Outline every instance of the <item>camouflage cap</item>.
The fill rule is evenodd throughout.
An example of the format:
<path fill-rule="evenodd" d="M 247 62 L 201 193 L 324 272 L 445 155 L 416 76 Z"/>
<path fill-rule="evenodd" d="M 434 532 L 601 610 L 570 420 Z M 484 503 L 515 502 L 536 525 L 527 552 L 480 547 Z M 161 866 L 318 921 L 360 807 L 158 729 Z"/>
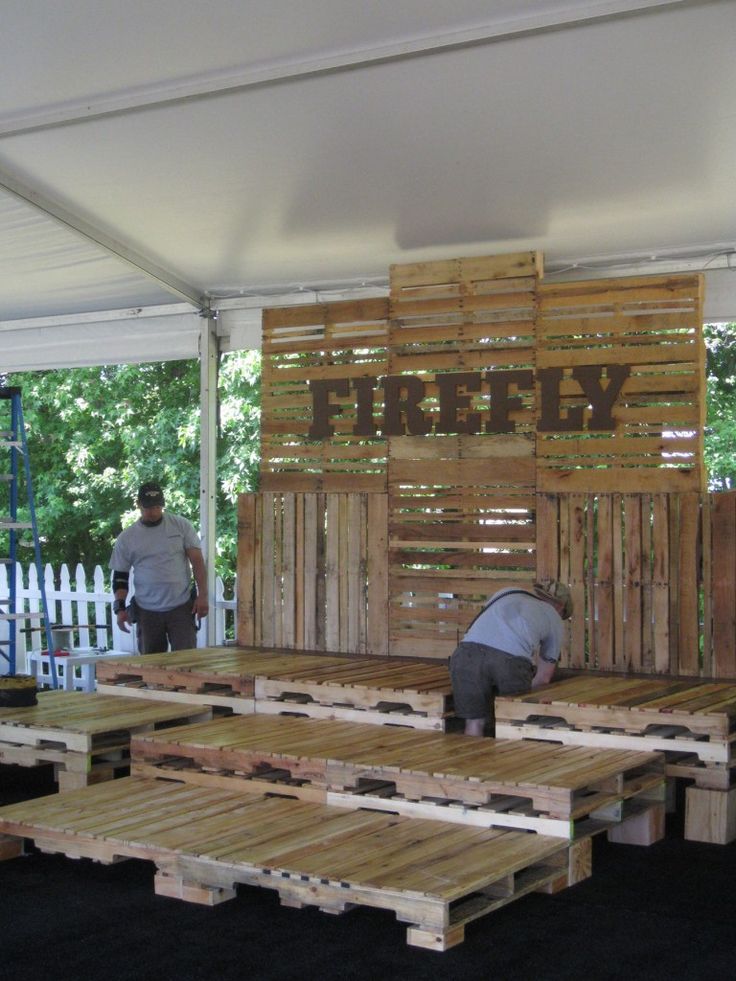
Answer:
<path fill-rule="evenodd" d="M 552 580 L 546 584 L 542 583 L 535 583 L 533 588 L 536 594 L 542 598 L 549 599 L 562 606 L 561 615 L 563 620 L 569 619 L 573 613 L 573 602 L 571 593 L 569 587 L 565 584 L 556 580 Z"/>

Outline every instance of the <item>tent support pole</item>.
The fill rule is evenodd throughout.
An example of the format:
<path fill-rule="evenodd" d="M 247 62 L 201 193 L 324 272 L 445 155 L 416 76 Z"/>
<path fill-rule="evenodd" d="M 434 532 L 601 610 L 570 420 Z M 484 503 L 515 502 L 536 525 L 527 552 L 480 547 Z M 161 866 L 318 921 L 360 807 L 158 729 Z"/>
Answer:
<path fill-rule="evenodd" d="M 205 560 L 208 572 L 209 606 L 213 613 L 204 620 L 208 647 L 216 644 L 214 610 L 216 538 L 216 480 L 217 424 L 218 350 L 218 340 L 216 332 L 216 321 L 205 310 L 200 335 L 200 524 Z"/>

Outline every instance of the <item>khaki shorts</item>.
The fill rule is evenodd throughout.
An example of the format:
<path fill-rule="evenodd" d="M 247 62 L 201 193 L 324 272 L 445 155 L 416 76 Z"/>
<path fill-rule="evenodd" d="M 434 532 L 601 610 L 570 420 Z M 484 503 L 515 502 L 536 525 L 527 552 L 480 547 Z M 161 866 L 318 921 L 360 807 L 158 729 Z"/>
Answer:
<path fill-rule="evenodd" d="M 494 692 L 501 694 L 513 694 L 530 689 L 534 671 L 533 663 L 525 657 L 511 655 L 489 646 L 473 642 L 461 642 L 450 658 L 450 670 L 453 692 L 455 715 L 464 719 L 490 719 Z"/>

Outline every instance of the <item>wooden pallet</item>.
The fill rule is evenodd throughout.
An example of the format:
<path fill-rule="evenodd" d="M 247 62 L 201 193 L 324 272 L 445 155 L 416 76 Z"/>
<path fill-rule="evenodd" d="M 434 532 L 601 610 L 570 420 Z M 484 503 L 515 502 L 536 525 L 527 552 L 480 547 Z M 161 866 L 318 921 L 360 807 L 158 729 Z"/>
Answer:
<path fill-rule="evenodd" d="M 282 903 L 289 906 L 317 906 L 330 913 L 341 913 L 357 904 L 391 910 L 408 925 L 409 944 L 441 951 L 463 941 L 465 924 L 532 891 L 555 892 L 590 875 L 590 839 L 572 844 L 558 838 L 512 831 L 473 828 L 368 811 L 334 808 L 303 801 L 131 777 L 69 793 L 0 808 L 0 834 L 32 839 L 41 850 L 109 862 L 131 857 L 153 861 L 157 867 L 155 886 L 157 894 L 210 905 L 233 897 L 238 883 L 277 889 Z"/>
<path fill-rule="evenodd" d="M 178 700 L 188 704 L 207 704 L 242 714 L 293 714 L 321 718 L 337 718 L 377 724 L 391 724 L 442 731 L 451 712 L 452 689 L 446 666 L 395 659 L 280 652 L 241 648 L 210 648 L 171 654 L 112 659 L 98 668 L 98 692 Z"/>
<path fill-rule="evenodd" d="M 170 777 L 204 785 L 237 787 L 245 780 L 252 786 L 339 806 L 354 807 L 358 793 L 364 807 L 484 827 L 501 826 L 572 838 L 616 828 L 624 841 L 627 823 L 636 815 L 639 835 L 646 813 L 652 829 L 648 843 L 661 836 L 664 811 L 664 762 L 662 754 L 596 750 L 531 743 L 505 742 L 334 721 L 257 716 L 215 719 L 211 722 L 137 737 L 132 744 L 133 772 L 139 775 Z"/>
<path fill-rule="evenodd" d="M 723 843 L 736 839 L 736 752 L 736 685 L 667 678 L 645 679 L 577 676 L 522 695 L 497 697 L 495 704 L 496 736 L 506 739 L 536 739 L 577 746 L 659 750 L 665 752 L 667 776 L 694 781 L 694 786 L 687 787 L 686 838 Z"/>
<path fill-rule="evenodd" d="M 98 691 L 150 698 L 172 699 L 189 704 L 206 704 L 202 696 L 207 696 L 207 704 L 225 707 L 232 711 L 253 712 L 254 668 L 261 660 L 259 653 L 242 648 L 207 648 L 159 654 L 114 658 L 101 665 L 97 675 Z"/>
<path fill-rule="evenodd" d="M 296 662 L 282 670 L 257 677 L 255 684 L 255 710 L 257 714 L 303 714 L 312 718 L 352 720 L 358 722 L 403 725 L 420 729 L 444 730 L 446 719 L 450 714 L 452 690 L 447 666 L 435 664 L 408 663 L 403 659 L 374 658 L 354 660 L 343 664 L 336 664 L 326 659 L 321 666 L 303 668 Z"/>
<path fill-rule="evenodd" d="M 207 706 L 184 707 L 157 701 L 132 701 L 128 698 L 90 693 L 59 691 L 39 693 L 37 705 L 21 708 L 0 708 L 0 763 L 27 766 L 53 764 L 60 792 L 108 779 L 128 771 L 130 764 L 130 741 L 132 735 L 155 731 L 160 727 L 210 719 L 213 711 Z"/>

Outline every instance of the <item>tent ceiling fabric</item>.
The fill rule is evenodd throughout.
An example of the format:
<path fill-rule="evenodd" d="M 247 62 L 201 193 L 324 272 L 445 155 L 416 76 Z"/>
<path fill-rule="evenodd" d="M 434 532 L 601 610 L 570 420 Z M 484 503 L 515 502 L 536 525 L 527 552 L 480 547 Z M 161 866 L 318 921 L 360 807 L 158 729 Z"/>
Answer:
<path fill-rule="evenodd" d="M 736 245 L 735 2 L 639 2 L 492 0 L 256 2 L 180 0 L 67 0 L 5 0 L 1 46 L 4 79 L 0 99 L 0 322 L 180 301 L 145 273 L 148 260 L 201 295 L 230 296 L 283 292 L 307 284 L 354 286 L 386 276 L 391 263 L 532 249 L 543 249 L 548 269 L 650 257 L 701 257 L 703 268 L 715 268 Z M 49 201 L 127 246 L 142 272 L 38 209 Z M 2 189 L 4 176 L 39 194 L 28 201 Z"/>
<path fill-rule="evenodd" d="M 2 298 L 0 315 L 4 321 L 29 316 L 52 316 L 125 306 L 158 304 L 170 301 L 170 294 L 148 281 L 146 277 L 111 257 L 79 236 L 70 233 L 35 209 L 14 197 L 0 191 L 0 294 Z"/>
<path fill-rule="evenodd" d="M 0 324 L 0 370 L 8 372 L 113 364 L 139 363 L 145 361 L 163 361 L 195 358 L 199 356 L 202 320 L 197 313 L 189 312 L 180 305 L 166 305 L 156 308 L 138 308 L 104 316 L 92 315 L 23 322 L 22 328 L 11 329 L 6 333 L 4 324 Z"/>

